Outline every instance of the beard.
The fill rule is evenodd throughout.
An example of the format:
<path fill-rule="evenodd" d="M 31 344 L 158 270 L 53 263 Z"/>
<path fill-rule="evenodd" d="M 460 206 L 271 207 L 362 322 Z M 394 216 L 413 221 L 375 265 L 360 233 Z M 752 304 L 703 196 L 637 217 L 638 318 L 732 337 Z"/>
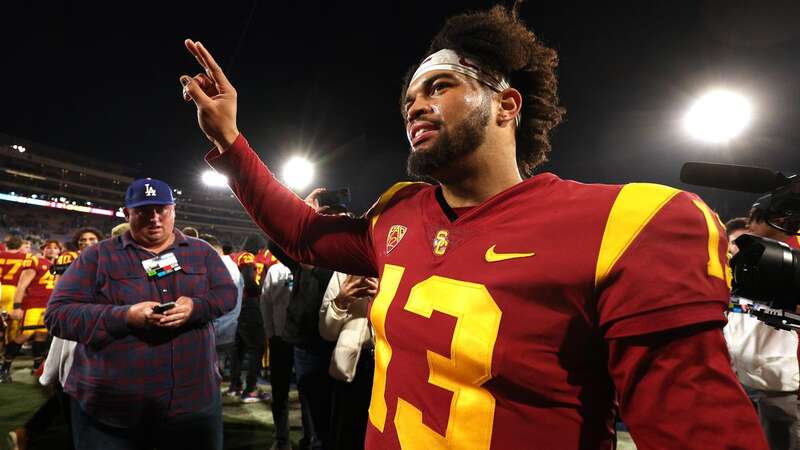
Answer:
<path fill-rule="evenodd" d="M 450 130 L 439 128 L 439 133 L 434 142 L 428 149 L 416 151 L 412 148 L 407 161 L 407 174 L 412 177 L 425 179 L 430 178 L 435 179 L 436 175 L 453 163 L 472 154 L 485 141 L 486 127 L 489 123 L 491 103 L 489 96 L 484 94 L 483 100 L 479 106 L 469 113 L 467 117 L 459 123 L 453 125 Z"/>

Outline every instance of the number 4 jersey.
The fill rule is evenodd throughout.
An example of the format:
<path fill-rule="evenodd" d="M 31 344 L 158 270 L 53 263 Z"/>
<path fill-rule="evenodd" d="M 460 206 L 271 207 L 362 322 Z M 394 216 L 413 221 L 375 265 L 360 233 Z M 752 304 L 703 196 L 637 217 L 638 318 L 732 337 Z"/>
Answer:
<path fill-rule="evenodd" d="M 647 334 L 705 322 L 724 323 L 723 312 L 728 300 L 726 246 L 718 219 L 695 195 L 650 183 L 613 186 L 579 184 L 545 173 L 517 185 L 457 217 L 442 200 L 439 188 L 419 183 L 397 184 L 383 196 L 369 214 L 373 253 L 381 273 L 380 291 L 371 307 L 370 317 L 376 332 L 376 371 L 370 408 L 367 447 L 373 449 L 598 449 L 613 448 L 614 388 L 609 374 L 608 339 Z"/>
<path fill-rule="evenodd" d="M 26 310 L 40 308 L 46 308 L 50 296 L 54 288 L 55 282 L 55 275 L 51 273 L 52 262 L 46 258 L 33 256 L 26 261 L 23 270 L 36 270 L 35 277 L 28 287 L 23 298 L 22 309 Z"/>

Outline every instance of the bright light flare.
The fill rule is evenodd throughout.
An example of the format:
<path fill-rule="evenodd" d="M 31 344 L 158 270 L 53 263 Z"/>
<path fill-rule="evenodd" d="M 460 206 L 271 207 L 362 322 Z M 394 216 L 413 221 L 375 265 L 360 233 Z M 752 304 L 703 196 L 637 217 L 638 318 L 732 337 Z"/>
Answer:
<path fill-rule="evenodd" d="M 708 92 L 694 102 L 684 118 L 684 125 L 689 134 L 700 140 L 711 143 L 725 143 L 737 136 L 745 129 L 752 119 L 752 108 L 749 101 L 744 96 L 732 91 L 719 89 Z"/>
<path fill-rule="evenodd" d="M 286 185 L 295 190 L 301 190 L 307 187 L 312 181 L 314 173 L 314 167 L 309 161 L 301 157 L 293 157 L 283 166 L 282 176 Z"/>
<path fill-rule="evenodd" d="M 227 187 L 228 185 L 227 177 L 213 170 L 208 170 L 202 173 L 202 181 L 206 186 L 213 187 Z"/>

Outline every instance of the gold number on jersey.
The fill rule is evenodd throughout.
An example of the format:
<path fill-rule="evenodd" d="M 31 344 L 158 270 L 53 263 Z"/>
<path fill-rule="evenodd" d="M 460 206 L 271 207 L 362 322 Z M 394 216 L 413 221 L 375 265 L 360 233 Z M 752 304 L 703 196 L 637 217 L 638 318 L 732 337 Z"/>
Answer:
<path fill-rule="evenodd" d="M 255 280 L 256 284 L 260 286 L 262 281 L 263 271 L 264 273 L 265 264 L 261 263 L 255 263 L 256 267 L 256 278 Z"/>
<path fill-rule="evenodd" d="M 430 372 L 428 383 L 453 392 L 445 435 L 441 435 L 423 423 L 422 412 L 410 402 L 398 397 L 394 423 L 402 449 L 486 449 L 490 447 L 496 399 L 482 385 L 491 378 L 491 364 L 502 313 L 484 285 L 434 276 L 412 287 L 404 309 L 429 319 L 434 310 L 451 316 L 457 319 L 451 342 L 450 358 L 428 350 L 427 357 Z M 382 366 L 382 383 L 373 385 L 373 406 L 376 400 L 382 401 L 383 414 L 381 418 L 370 409 L 370 420 L 379 430 L 383 430 L 386 413 L 385 385 L 386 367 Z M 385 341 L 385 316 L 392 298 L 386 301 L 386 307 L 376 311 L 373 305 L 373 323 L 380 319 L 381 331 L 376 326 L 376 336 Z M 398 277 L 395 271 L 389 295 L 394 296 L 403 272 L 402 267 Z M 380 349 L 376 348 L 376 375 L 377 369 Z"/>
<path fill-rule="evenodd" d="M 395 296 L 405 269 L 403 267 L 387 264 L 381 277 L 379 293 L 374 300 L 370 312 L 370 317 L 375 333 L 375 366 L 369 414 L 370 422 L 383 433 L 387 414 L 387 402 L 385 396 L 387 368 L 392 356 L 392 349 L 386 338 L 385 321 L 388 310 Z"/>
<path fill-rule="evenodd" d="M 3 276 L 2 280 L 13 280 L 14 276 L 19 270 L 22 266 L 25 260 L 19 259 L 5 259 L 4 262 L 6 266 L 10 266 L 7 272 Z"/>
<path fill-rule="evenodd" d="M 40 278 L 38 282 L 39 284 L 43 284 L 47 290 L 54 290 L 55 282 L 56 278 L 48 269 Z"/>
<path fill-rule="evenodd" d="M 725 281 L 730 288 L 731 277 L 730 269 L 726 263 L 722 261 L 719 250 L 720 234 L 718 224 L 720 222 L 718 218 L 705 204 L 698 200 L 693 200 L 693 204 L 701 211 L 705 219 L 707 225 L 709 237 L 708 242 L 708 252 L 709 258 L 707 266 L 707 274 Z"/>

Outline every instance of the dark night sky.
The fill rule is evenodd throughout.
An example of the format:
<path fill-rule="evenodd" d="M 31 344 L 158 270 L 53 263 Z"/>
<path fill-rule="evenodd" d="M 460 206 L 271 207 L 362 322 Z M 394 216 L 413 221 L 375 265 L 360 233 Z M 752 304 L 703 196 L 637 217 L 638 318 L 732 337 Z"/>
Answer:
<path fill-rule="evenodd" d="M 4 2 L 0 8 L 1 87 L 0 131 L 62 148 L 84 156 L 135 166 L 135 175 L 160 177 L 185 189 L 200 189 L 198 175 L 205 167 L 201 156 L 209 146 L 196 125 L 193 105 L 181 101 L 178 76 L 199 72 L 194 60 L 181 45 L 186 36 L 201 41 L 214 53 L 239 92 L 239 126 L 268 164 L 279 165 L 290 153 L 305 152 L 318 162 L 317 186 L 351 186 L 356 207 L 365 208 L 391 183 L 403 177 L 407 145 L 397 108 L 400 80 L 408 67 L 418 61 L 447 15 L 492 5 L 490 1 L 397 1 L 217 2 L 206 6 L 201 2 Z M 521 14 L 542 40 L 560 53 L 560 92 L 568 120 L 556 130 L 551 161 L 543 169 L 567 178 L 593 182 L 653 181 L 679 186 L 678 173 L 683 160 L 701 160 L 760 165 L 793 173 L 800 168 L 800 6 L 795 2 L 717 1 L 603 3 L 527 2 Z M 679 122 L 693 97 L 709 87 L 721 85 L 740 90 L 752 98 L 756 120 L 740 139 L 723 148 L 695 143 L 684 134 Z M 754 197 L 692 187 L 726 215 L 743 209 Z"/>

